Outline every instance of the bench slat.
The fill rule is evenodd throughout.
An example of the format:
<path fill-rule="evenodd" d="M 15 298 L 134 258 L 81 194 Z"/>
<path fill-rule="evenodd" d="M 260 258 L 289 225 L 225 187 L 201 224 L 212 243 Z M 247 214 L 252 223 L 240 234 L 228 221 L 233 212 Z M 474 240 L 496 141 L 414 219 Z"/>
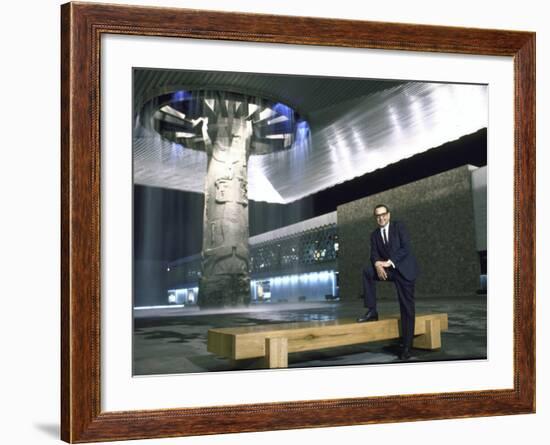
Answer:
<path fill-rule="evenodd" d="M 400 325 L 398 317 L 389 317 L 375 322 L 359 323 L 350 319 L 345 319 L 322 322 L 306 322 L 274 324 L 231 328 L 209 329 L 207 351 L 236 360 L 262 357 L 266 356 L 266 338 L 286 338 L 288 342 L 288 352 L 299 352 L 357 344 L 375 341 L 400 338 Z M 426 321 L 433 320 L 438 321 L 440 331 L 448 330 L 448 318 L 446 314 L 417 315 L 415 325 L 415 336 L 426 334 L 426 326 L 432 326 Z M 430 342 L 423 341 L 428 347 Z M 437 343 L 430 340 L 432 345 Z"/>

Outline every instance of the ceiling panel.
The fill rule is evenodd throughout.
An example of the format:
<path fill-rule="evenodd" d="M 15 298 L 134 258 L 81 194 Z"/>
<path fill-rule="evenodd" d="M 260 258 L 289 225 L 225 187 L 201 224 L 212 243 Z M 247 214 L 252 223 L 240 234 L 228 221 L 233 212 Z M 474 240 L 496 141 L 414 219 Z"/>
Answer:
<path fill-rule="evenodd" d="M 249 198 L 258 201 L 287 203 L 383 167 L 474 132 L 488 126 L 487 86 L 476 85 L 292 76 L 235 73 L 159 70 L 134 70 L 136 108 L 156 95 L 182 89 L 222 89 L 256 95 L 285 103 L 307 118 L 310 127 L 307 137 L 297 139 L 292 148 L 281 152 L 252 156 L 249 161 Z M 162 139 L 159 135 L 141 126 L 137 118 L 134 134 L 134 181 L 139 184 L 203 193 L 206 168 L 206 154 Z"/>

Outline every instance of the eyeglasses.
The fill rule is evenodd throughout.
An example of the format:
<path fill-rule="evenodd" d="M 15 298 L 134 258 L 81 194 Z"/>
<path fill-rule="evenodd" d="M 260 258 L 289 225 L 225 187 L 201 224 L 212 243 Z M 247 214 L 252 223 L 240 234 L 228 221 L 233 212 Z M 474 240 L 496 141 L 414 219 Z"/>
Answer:
<path fill-rule="evenodd" d="M 389 212 L 383 212 L 385 213 L 376 214 L 374 215 L 375 219 L 377 219 L 385 216 L 388 215 Z"/>

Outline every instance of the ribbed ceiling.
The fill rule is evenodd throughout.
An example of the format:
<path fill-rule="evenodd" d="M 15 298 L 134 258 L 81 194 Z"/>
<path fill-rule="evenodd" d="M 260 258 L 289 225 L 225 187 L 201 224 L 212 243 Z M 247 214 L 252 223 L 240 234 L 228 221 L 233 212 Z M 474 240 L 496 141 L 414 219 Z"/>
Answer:
<path fill-rule="evenodd" d="M 239 92 L 262 97 L 277 102 L 285 103 L 306 117 L 312 112 L 334 105 L 347 100 L 371 94 L 403 84 L 403 82 L 387 80 L 369 80 L 349 78 L 344 79 L 340 78 L 243 73 L 230 72 L 134 69 L 134 96 L 136 100 L 136 111 L 146 101 L 159 94 L 184 89 L 216 89 Z"/>
<path fill-rule="evenodd" d="M 249 198 L 258 201 L 287 203 L 330 187 L 487 127 L 487 86 L 481 85 L 447 84 L 423 82 L 402 82 L 378 80 L 236 73 L 135 69 L 134 74 L 135 110 L 154 96 L 183 89 L 221 89 L 259 96 L 291 106 L 307 120 L 311 129 L 309 143 L 301 144 L 283 152 L 254 156 L 249 159 Z M 188 149 L 163 139 L 157 134 L 142 127 L 135 118 L 134 139 L 134 181 L 139 184 L 203 193 L 206 168 L 206 153 Z"/>

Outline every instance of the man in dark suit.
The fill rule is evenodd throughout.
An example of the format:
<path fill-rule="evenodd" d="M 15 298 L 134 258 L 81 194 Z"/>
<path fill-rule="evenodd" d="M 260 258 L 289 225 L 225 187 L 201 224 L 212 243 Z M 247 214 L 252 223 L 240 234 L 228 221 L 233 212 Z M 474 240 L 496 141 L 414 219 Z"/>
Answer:
<path fill-rule="evenodd" d="M 402 360 L 410 359 L 414 333 L 415 315 L 415 304 L 414 293 L 415 283 L 418 273 L 418 266 L 412 250 L 409 236 L 403 223 L 399 222 L 390 222 L 390 210 L 386 205 L 380 204 L 375 207 L 373 214 L 379 227 L 372 232 L 370 240 L 371 244 L 370 262 L 363 271 L 363 291 L 364 303 L 367 310 L 364 316 L 359 318 L 357 322 L 367 322 L 379 320 L 376 304 L 376 281 L 392 281 L 395 285 L 400 307 L 403 348 L 400 354 Z"/>

